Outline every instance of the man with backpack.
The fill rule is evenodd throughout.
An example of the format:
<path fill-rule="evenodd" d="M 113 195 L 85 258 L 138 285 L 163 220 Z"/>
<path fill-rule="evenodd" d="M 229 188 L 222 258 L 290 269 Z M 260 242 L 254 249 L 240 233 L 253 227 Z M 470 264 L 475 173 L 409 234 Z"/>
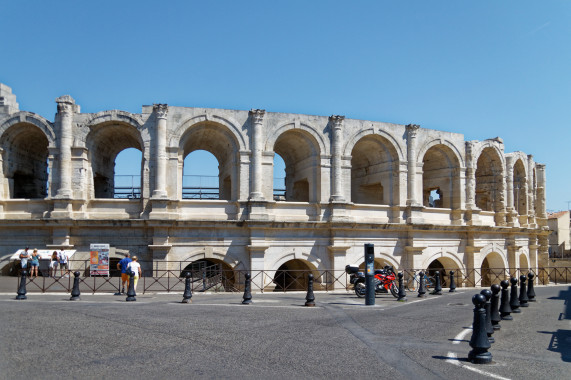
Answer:
<path fill-rule="evenodd" d="M 61 277 L 64 277 L 64 268 L 65 270 L 65 276 L 69 278 L 69 271 L 68 258 L 66 254 L 65 254 L 63 250 L 61 250 L 58 255 L 58 258 L 60 266 L 60 271 Z"/>

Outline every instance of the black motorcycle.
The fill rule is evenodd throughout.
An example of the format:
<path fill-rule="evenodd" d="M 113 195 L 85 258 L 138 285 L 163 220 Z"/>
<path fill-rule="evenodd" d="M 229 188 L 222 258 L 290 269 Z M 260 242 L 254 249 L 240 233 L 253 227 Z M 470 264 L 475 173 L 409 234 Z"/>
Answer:
<path fill-rule="evenodd" d="M 398 287 L 395 282 L 396 276 L 393 268 L 389 266 L 386 266 L 382 269 L 376 269 L 374 272 L 374 278 L 375 294 L 387 294 L 389 291 L 396 298 L 398 298 Z M 360 271 L 358 267 L 351 266 L 347 265 L 345 268 L 346 273 L 350 275 L 350 283 L 354 285 L 354 289 L 357 296 L 361 298 L 365 297 L 366 292 L 365 273 Z"/>

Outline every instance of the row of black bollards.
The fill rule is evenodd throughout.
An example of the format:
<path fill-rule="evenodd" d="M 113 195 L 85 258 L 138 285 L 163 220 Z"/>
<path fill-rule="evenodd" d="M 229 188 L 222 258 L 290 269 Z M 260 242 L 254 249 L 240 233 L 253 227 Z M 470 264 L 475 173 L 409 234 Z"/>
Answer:
<path fill-rule="evenodd" d="M 520 307 L 528 307 L 528 301 L 535 302 L 535 293 L 533 287 L 533 281 L 534 275 L 530 272 L 527 276 L 523 275 L 520 276 L 520 287 L 518 296 L 518 281 L 515 277 L 510 278 L 510 281 L 504 280 L 500 282 L 501 288 L 497 284 L 491 285 L 491 290 L 485 289 L 472 297 L 472 301 L 475 307 L 474 311 L 473 332 L 470 341 L 470 345 L 472 349 L 468 355 L 468 359 L 475 364 L 484 364 L 491 363 L 492 355 L 487 351 L 495 341 L 493 337 L 494 330 L 500 330 L 500 320 L 513 320 L 512 313 L 521 313 Z M 509 292 L 507 287 L 511 284 L 511 289 Z"/>

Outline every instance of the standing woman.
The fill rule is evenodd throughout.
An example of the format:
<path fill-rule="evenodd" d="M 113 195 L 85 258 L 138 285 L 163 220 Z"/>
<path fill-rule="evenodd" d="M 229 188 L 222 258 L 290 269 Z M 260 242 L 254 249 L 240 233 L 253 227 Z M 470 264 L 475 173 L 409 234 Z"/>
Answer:
<path fill-rule="evenodd" d="M 132 260 L 132 261 L 128 263 L 127 267 L 127 271 L 128 275 L 132 270 L 135 273 L 134 278 L 134 289 L 136 293 L 136 289 L 139 277 L 142 276 L 142 272 L 140 264 L 138 262 L 138 257 L 133 255 Z"/>
<path fill-rule="evenodd" d="M 57 270 L 58 266 L 58 255 L 57 251 L 53 251 L 51 258 L 50 267 L 50 276 L 55 277 L 56 277 Z"/>
<path fill-rule="evenodd" d="M 37 249 L 34 249 L 32 255 L 30 259 L 31 270 L 30 277 L 35 276 L 36 278 L 38 274 L 39 260 L 40 256 L 38 256 L 38 254 Z"/>

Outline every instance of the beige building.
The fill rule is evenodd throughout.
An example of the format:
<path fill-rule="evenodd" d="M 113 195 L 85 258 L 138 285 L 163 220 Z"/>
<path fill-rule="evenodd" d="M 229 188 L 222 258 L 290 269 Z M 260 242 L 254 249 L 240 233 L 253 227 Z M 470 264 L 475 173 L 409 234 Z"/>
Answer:
<path fill-rule="evenodd" d="M 128 251 L 141 257 L 146 267 L 175 268 L 199 260 L 222 264 L 229 270 L 267 271 L 301 269 L 342 271 L 346 264 L 357 265 L 363 263 L 363 243 L 374 243 L 378 263 L 388 263 L 400 269 L 440 268 L 455 269 L 476 281 L 486 268 L 534 268 L 547 266 L 548 249 L 545 201 L 545 167 L 523 152 L 506 153 L 501 138 L 465 142 L 463 134 L 424 129 L 417 126 L 320 116 L 268 112 L 256 109 L 245 111 L 167 106 L 163 104 L 144 106 L 139 114 L 115 110 L 84 114 L 70 95 L 56 98 L 57 112 L 53 121 L 20 109 L 10 88 L 0 83 L 0 257 L 5 259 L 22 246 L 75 249 L 74 259 L 88 259 L 90 243 L 110 243 L 116 255 Z M 183 171 L 185 157 L 195 150 L 205 150 L 217 157 L 219 168 L 217 199 L 189 199 L 185 194 Z M 138 190 L 131 198 L 117 198 L 114 165 L 118 153 L 130 147 L 142 152 Z M 273 173 L 275 153 L 285 161 L 285 194 L 274 195 Z M 254 281 L 269 282 L 265 277 L 256 277 Z"/>
<path fill-rule="evenodd" d="M 557 258 L 561 258 L 569 256 L 569 250 L 571 249 L 570 240 L 570 216 L 569 211 L 562 211 L 548 214 L 548 226 L 550 231 L 549 238 L 549 249 L 550 257 Z"/>

